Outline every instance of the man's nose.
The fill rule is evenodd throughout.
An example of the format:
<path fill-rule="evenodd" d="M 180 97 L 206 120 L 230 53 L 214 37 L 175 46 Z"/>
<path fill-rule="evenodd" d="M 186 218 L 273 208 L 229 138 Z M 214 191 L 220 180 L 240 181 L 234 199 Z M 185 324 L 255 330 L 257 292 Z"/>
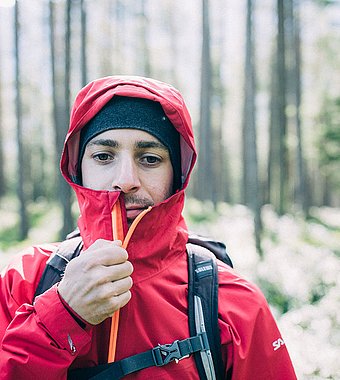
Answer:
<path fill-rule="evenodd" d="M 114 178 L 112 182 L 112 188 L 116 191 L 121 191 L 127 193 L 136 192 L 141 186 L 136 165 L 133 159 L 125 157 L 118 161 L 117 165 L 114 169 Z"/>

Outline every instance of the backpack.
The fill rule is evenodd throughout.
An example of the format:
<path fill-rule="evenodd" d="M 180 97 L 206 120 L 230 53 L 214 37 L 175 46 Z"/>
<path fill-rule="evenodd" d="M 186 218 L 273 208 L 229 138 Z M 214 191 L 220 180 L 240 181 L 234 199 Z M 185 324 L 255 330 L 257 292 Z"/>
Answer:
<path fill-rule="evenodd" d="M 188 313 L 190 337 L 181 341 L 177 340 L 168 344 L 159 345 L 148 351 L 111 363 L 104 364 L 94 367 L 69 370 L 68 379 L 81 380 L 85 379 L 100 380 L 120 379 L 129 374 L 151 366 L 163 366 L 172 361 L 178 361 L 192 354 L 201 380 L 216 380 L 230 378 L 231 372 L 226 376 L 222 359 L 220 335 L 218 324 L 218 279 L 216 258 L 233 267 L 232 263 L 226 251 L 226 246 L 220 242 L 190 233 L 187 245 L 188 269 Z M 75 230 L 59 246 L 55 254 L 48 260 L 35 293 L 35 297 L 43 293 L 56 283 L 60 281 L 67 265 L 71 260 L 79 255 L 83 246 L 79 231 Z"/>

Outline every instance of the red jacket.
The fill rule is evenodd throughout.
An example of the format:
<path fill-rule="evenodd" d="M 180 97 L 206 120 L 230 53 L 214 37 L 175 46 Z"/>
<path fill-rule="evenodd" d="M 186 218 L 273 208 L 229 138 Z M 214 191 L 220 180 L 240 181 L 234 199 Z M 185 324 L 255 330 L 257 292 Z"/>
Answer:
<path fill-rule="evenodd" d="M 196 156 L 190 117 L 182 98 L 176 90 L 161 82 L 134 77 L 108 77 L 90 83 L 78 95 L 71 113 L 70 129 L 66 139 L 61 162 L 62 173 L 76 193 L 81 212 L 78 225 L 86 248 L 98 238 L 112 239 L 112 222 L 111 211 L 118 197 L 115 192 L 88 190 L 71 182 L 77 170 L 79 131 L 104 105 L 115 94 L 148 98 L 160 102 L 165 112 L 181 135 L 182 172 L 185 182 L 182 190 L 151 209 L 138 224 L 127 247 L 129 259 L 134 265 L 132 299 L 120 312 L 116 357 L 117 360 L 148 350 L 160 343 L 164 344 L 189 337 L 187 309 L 187 260 L 185 249 L 187 238 L 187 228 L 182 213 L 184 194 Z M 58 294 L 56 285 L 32 301 L 34 293 L 48 258 L 55 252 L 57 244 L 32 247 L 16 258 L 3 272 L 0 279 L 0 379 L 46 380 L 66 379 L 68 368 L 86 367 L 106 362 L 107 358 L 110 319 L 97 326 L 81 327 L 70 313 Z M 244 279 L 223 263 L 219 263 L 219 318 L 223 356 L 228 368 L 232 367 L 232 379 L 290 380 L 296 378 L 288 353 L 266 301 L 258 288 Z M 177 363 L 173 362 L 163 367 L 152 367 L 126 377 L 136 379 L 199 379 L 194 360 L 190 357 Z"/>

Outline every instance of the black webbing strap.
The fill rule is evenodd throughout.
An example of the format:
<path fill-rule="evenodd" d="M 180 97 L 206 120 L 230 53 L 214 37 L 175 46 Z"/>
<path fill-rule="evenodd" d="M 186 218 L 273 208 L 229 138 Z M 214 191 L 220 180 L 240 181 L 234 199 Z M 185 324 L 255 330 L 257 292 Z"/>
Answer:
<path fill-rule="evenodd" d="M 195 313 L 199 312 L 196 306 L 195 301 L 196 296 L 200 300 L 202 307 L 204 327 L 208 337 L 210 351 L 212 356 L 213 364 L 213 368 L 207 365 L 207 362 L 202 359 L 202 355 L 198 353 L 194 355 L 198 371 L 201 379 L 205 380 L 214 379 L 220 380 L 225 378 L 224 364 L 222 359 L 220 333 L 218 322 L 218 276 L 216 260 L 213 254 L 203 247 L 194 246 L 190 244 L 187 244 L 189 278 L 188 295 L 188 301 L 189 325 L 190 335 L 194 335 L 198 333 L 196 322 Z M 211 371 L 215 372 L 212 375 Z"/>
<path fill-rule="evenodd" d="M 170 344 L 159 345 L 148 351 L 138 354 L 129 357 L 116 362 L 101 365 L 94 367 L 77 369 L 69 371 L 68 379 L 73 380 L 83 380 L 87 379 L 96 380 L 117 380 L 129 374 L 153 366 L 163 366 L 173 361 L 177 362 L 188 357 L 195 352 L 204 351 L 208 348 L 208 339 L 206 333 L 202 333 L 192 337 L 180 341 L 177 340 Z"/>
<path fill-rule="evenodd" d="M 82 240 L 80 236 L 76 236 L 62 242 L 59 246 L 56 251 L 49 259 L 46 264 L 45 268 L 35 292 L 34 298 L 43 293 L 48 289 L 61 280 L 67 265 L 72 259 L 78 256 L 83 246 Z"/>

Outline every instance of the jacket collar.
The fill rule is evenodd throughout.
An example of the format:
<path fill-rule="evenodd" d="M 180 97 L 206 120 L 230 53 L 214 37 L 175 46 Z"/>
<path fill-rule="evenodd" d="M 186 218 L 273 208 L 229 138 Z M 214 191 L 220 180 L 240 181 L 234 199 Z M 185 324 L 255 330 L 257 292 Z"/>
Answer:
<path fill-rule="evenodd" d="M 132 233 L 126 248 L 129 254 L 129 259 L 133 264 L 135 269 L 134 274 L 134 283 L 149 277 L 162 270 L 183 254 L 187 240 L 188 233 L 186 224 L 182 216 L 182 211 L 184 204 L 184 191 L 182 190 L 172 196 L 159 204 L 152 207 L 149 212 L 145 214 L 135 227 Z M 121 215 L 124 233 L 125 237 L 128 232 L 124 203 L 119 192 L 101 191 L 97 191 L 85 188 L 75 184 L 71 184 L 77 196 L 81 214 L 78 221 L 78 225 L 84 244 L 84 250 L 92 244 L 98 239 L 102 239 L 113 240 L 113 227 L 112 211 L 118 201 L 120 203 Z"/>

